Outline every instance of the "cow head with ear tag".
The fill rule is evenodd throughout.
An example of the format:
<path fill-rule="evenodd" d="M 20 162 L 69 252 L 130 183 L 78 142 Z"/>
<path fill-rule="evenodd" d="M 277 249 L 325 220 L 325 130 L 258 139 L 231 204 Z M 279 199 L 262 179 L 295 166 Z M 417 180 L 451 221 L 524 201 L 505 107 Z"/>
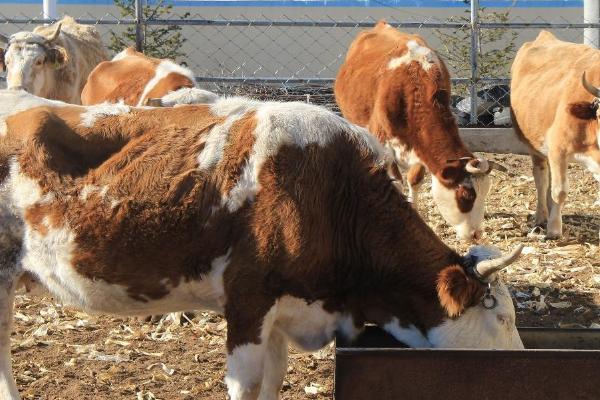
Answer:
<path fill-rule="evenodd" d="M 463 258 L 463 266 L 450 266 L 440 272 L 437 287 L 439 299 L 448 316 L 443 323 L 427 332 L 427 338 L 433 347 L 466 348 L 520 349 L 524 348 L 515 324 L 515 310 L 509 290 L 499 277 L 497 273 L 517 260 L 524 246 L 520 245 L 508 254 L 504 255 L 496 248 L 485 246 L 473 246 Z"/>
<path fill-rule="evenodd" d="M 43 36 L 37 33 L 24 31 L 13 34 L 9 39 L 5 55 L 5 60 L 7 72 L 7 88 L 17 90 L 21 89 L 41 97 L 49 97 L 51 88 L 55 80 L 55 71 L 64 67 L 68 61 L 66 49 L 57 43 L 61 30 L 61 25 L 59 22 L 49 37 Z"/>

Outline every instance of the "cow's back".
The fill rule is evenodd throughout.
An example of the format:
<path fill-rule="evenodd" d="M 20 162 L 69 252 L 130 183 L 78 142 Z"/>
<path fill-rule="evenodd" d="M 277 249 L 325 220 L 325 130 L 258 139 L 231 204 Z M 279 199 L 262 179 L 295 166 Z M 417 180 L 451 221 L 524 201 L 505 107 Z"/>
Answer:
<path fill-rule="evenodd" d="M 121 101 L 129 105 L 138 106 L 145 105 L 148 99 L 159 98 L 181 89 L 195 88 L 195 81 L 192 71 L 168 59 L 157 59 L 136 51 L 132 48 L 127 48 L 115 56 L 112 60 L 101 63 L 91 73 L 81 95 L 83 105 L 91 105 L 106 102 L 112 103 Z"/>
<path fill-rule="evenodd" d="M 344 64 L 340 67 L 335 84 L 335 94 L 336 100 L 344 116 L 352 122 L 362 126 L 368 126 L 374 109 L 377 105 L 377 98 L 379 86 L 386 83 L 385 78 L 389 60 L 406 52 L 408 42 L 412 40 L 423 46 L 428 47 L 423 38 L 418 35 L 401 32 L 382 21 L 380 21 L 373 29 L 361 32 L 352 43 L 349 48 Z"/>
<path fill-rule="evenodd" d="M 127 104 L 134 105 L 138 104 L 139 97 L 147 83 L 152 78 L 157 63 L 148 58 L 139 57 L 126 55 L 125 57 L 108 61 L 104 61 L 96 66 L 89 76 L 81 94 L 82 104 L 87 105 L 98 104 L 104 102 L 108 102 L 112 103 L 123 101 Z"/>
<path fill-rule="evenodd" d="M 582 123 L 569 114 L 568 109 L 571 103 L 590 101 L 593 97 L 586 92 L 581 83 L 582 75 L 585 71 L 589 81 L 597 84 L 600 83 L 600 52 L 585 45 L 565 42 L 558 39 L 550 32 L 542 31 L 534 41 L 525 43 L 518 51 L 511 69 L 511 105 L 517 132 L 524 140 L 538 151 L 543 151 L 546 145 L 544 142 L 547 131 L 554 127 L 558 127 L 565 138 L 576 134 Z"/>

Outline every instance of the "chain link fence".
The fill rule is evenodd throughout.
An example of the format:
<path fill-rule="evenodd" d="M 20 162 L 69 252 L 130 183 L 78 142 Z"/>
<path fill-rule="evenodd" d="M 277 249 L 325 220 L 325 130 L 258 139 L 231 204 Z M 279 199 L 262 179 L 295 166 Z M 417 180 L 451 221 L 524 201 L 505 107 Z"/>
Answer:
<path fill-rule="evenodd" d="M 67 11 L 81 23 L 96 25 L 105 44 L 110 44 L 110 32 L 121 33 L 128 27 L 137 26 L 137 44 L 143 52 L 145 31 L 154 27 L 175 25 L 180 26 L 184 42 L 180 51 L 185 55 L 177 61 L 184 63 L 194 71 L 201 87 L 223 94 L 252 96 L 256 98 L 311 102 L 338 111 L 333 94 L 333 82 L 351 41 L 362 30 L 370 28 L 380 19 L 377 13 L 349 16 L 341 16 L 338 9 L 335 16 L 292 14 L 243 16 L 217 15 L 208 19 L 204 13 L 197 13 L 198 7 L 190 9 L 196 13 L 183 12 L 178 9 L 161 19 L 144 19 L 141 13 L 128 18 L 121 17 L 116 7 L 104 12 L 71 6 Z M 476 0 L 471 2 L 471 14 L 450 18 L 420 15 L 387 16 L 388 23 L 402 30 L 419 34 L 448 61 L 453 79 L 453 108 L 461 126 L 510 126 L 509 68 L 515 53 L 522 43 L 534 39 L 541 29 L 550 30 L 562 40 L 582 43 L 584 28 L 600 28 L 600 24 L 581 24 L 581 14 L 530 17 L 506 13 L 503 18 L 485 13 L 485 8 L 480 9 Z M 55 21 L 24 14 L 29 10 L 25 9 L 9 15 L 3 10 L 0 14 L 0 33 L 7 35 Z M 138 7 L 142 6 L 142 0 L 136 0 Z"/>

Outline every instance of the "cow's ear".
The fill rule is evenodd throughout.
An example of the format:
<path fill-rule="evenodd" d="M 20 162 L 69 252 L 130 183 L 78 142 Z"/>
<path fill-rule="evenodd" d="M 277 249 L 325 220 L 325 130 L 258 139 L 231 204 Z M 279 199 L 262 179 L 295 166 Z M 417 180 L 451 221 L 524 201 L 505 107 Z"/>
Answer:
<path fill-rule="evenodd" d="M 569 103 L 568 110 L 571 115 L 579 119 L 584 120 L 589 120 L 596 119 L 597 115 L 598 105 L 599 104 L 597 100 L 592 101 L 594 102 L 585 102 Z"/>
<path fill-rule="evenodd" d="M 458 316 L 463 312 L 465 308 L 473 305 L 483 296 L 484 290 L 483 286 L 467 275 L 462 267 L 458 265 L 452 265 L 443 269 L 438 275 L 437 286 L 438 297 L 442 306 L 449 317 L 453 318 Z"/>
<path fill-rule="evenodd" d="M 441 181 L 448 185 L 455 185 L 463 180 L 465 176 L 464 166 L 459 163 L 453 162 L 443 167 L 443 168 L 440 174 Z"/>
<path fill-rule="evenodd" d="M 53 46 L 47 50 L 47 57 L 46 59 L 47 63 L 54 67 L 56 69 L 60 69 L 64 67 L 68 62 L 68 56 L 65 48 L 60 46 Z"/>

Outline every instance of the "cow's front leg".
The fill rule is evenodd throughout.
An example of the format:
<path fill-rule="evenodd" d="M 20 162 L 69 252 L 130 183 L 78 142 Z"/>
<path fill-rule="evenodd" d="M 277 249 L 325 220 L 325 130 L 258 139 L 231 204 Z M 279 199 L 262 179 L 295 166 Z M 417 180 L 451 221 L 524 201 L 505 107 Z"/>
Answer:
<path fill-rule="evenodd" d="M 598 207 L 600 207 L 600 173 L 595 173 L 594 176 L 598 184 L 598 189 L 597 198 L 593 206 Z"/>
<path fill-rule="evenodd" d="M 407 172 L 408 196 L 408 201 L 412 203 L 413 207 L 416 208 L 418 201 L 418 196 L 419 192 L 424 180 L 426 172 L 426 167 L 419 163 L 420 164 L 415 164 L 410 167 Z"/>
<path fill-rule="evenodd" d="M 550 177 L 547 159 L 534 155 L 531 156 L 532 162 L 532 170 L 536 188 L 537 201 L 534 225 L 536 227 L 545 227 L 547 223 L 549 207 L 552 204 L 548 202 L 549 198 L 549 177 Z"/>
<path fill-rule="evenodd" d="M 13 377 L 12 370 L 10 337 L 12 330 L 12 326 L 14 298 L 18 275 L 12 270 L 0 271 L 0 399 L 7 400 L 18 400 L 20 397 Z"/>
<path fill-rule="evenodd" d="M 557 150 L 549 155 L 549 162 L 551 178 L 551 194 L 553 203 L 548 221 L 547 228 L 546 239 L 559 239 L 562 235 L 562 209 L 566 201 L 568 190 L 567 167 L 568 163 L 566 153 Z"/>
<path fill-rule="evenodd" d="M 276 311 L 274 302 L 270 303 L 254 296 L 244 295 L 245 290 L 238 292 L 238 300 L 228 301 L 224 311 L 228 323 L 227 344 L 228 353 L 227 358 L 227 372 L 225 380 L 231 400 L 258 400 L 263 379 L 265 364 L 267 357 L 269 338 L 272 332 Z"/>

